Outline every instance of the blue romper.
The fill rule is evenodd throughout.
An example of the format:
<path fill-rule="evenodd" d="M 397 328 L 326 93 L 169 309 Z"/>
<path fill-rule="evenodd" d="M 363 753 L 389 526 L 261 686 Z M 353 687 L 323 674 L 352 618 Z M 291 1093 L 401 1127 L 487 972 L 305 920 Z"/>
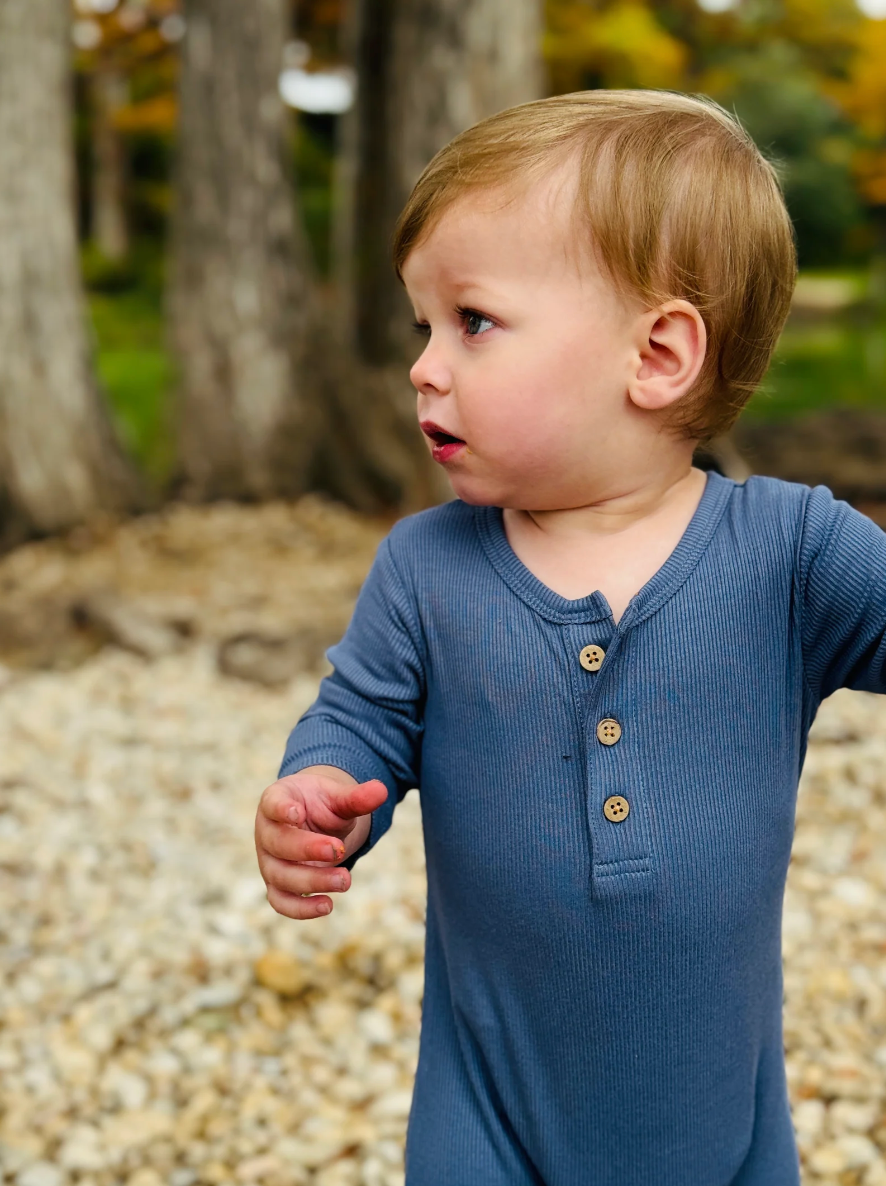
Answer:
<path fill-rule="evenodd" d="M 412 787 L 420 787 L 428 872 L 426 977 L 421 1044 L 406 1152 L 407 1186 L 798 1186 L 799 1170 L 787 1095 L 782 1037 L 781 910 L 807 733 L 820 701 L 840 686 L 886 692 L 886 534 L 829 492 L 754 476 L 741 486 L 712 473 L 699 506 L 675 552 L 631 601 L 617 627 L 602 593 L 571 601 L 550 590 L 519 561 L 507 542 L 500 509 L 454 501 L 401 521 L 382 543 L 343 641 L 328 653 L 334 669 L 289 739 L 281 774 L 316 764 L 335 764 L 361 781 L 378 777 L 389 787 L 389 801 L 374 813 L 367 850 L 390 826 L 395 803 Z M 605 652 L 601 664 L 580 662 L 587 646 Z"/>

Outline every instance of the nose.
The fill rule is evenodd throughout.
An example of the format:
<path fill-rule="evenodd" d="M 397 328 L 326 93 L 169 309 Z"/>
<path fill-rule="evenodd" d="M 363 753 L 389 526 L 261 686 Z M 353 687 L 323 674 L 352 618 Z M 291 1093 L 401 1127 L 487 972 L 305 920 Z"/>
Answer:
<path fill-rule="evenodd" d="M 430 340 L 422 353 L 410 371 L 410 380 L 417 391 L 423 394 L 446 394 L 450 391 L 452 380 L 451 371 L 440 347 Z"/>

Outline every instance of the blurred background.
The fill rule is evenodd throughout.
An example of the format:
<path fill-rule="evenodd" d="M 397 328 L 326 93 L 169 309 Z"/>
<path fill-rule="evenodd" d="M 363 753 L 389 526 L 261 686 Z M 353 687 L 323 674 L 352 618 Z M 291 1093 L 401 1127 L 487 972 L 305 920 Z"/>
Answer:
<path fill-rule="evenodd" d="M 391 836 L 363 862 L 330 919 L 300 927 L 269 910 L 251 847 L 251 820 L 260 789 L 273 779 L 288 729 L 311 701 L 379 541 L 396 517 L 450 496 L 415 427 L 408 309 L 389 265 L 390 230 L 412 184 L 433 153 L 464 127 L 503 107 L 547 94 L 597 87 L 652 87 L 706 93 L 736 112 L 781 173 L 802 265 L 793 310 L 769 375 L 729 440 L 714 443 L 704 461 L 738 477 L 751 470 L 829 486 L 886 526 L 886 0 L 88 0 L 0 0 L 0 1179 L 21 1186 L 399 1186 L 422 999 L 424 879 L 419 805 L 408 795 Z M 821 712 L 807 762 L 785 913 L 786 1040 L 791 1096 L 806 1182 L 819 1186 L 886 1186 L 886 708 L 878 698 L 840 692 Z"/>
<path fill-rule="evenodd" d="M 58 3 L 5 1 L 3 12 L 2 210 L 8 265 L 0 279 L 0 387 L 9 443 L 0 460 L 6 537 L 71 526 L 101 507 L 138 507 L 173 496 L 256 498 L 321 490 L 360 510 L 399 512 L 446 497 L 413 428 L 401 300 L 387 260 L 391 225 L 416 175 L 436 149 L 464 126 L 514 101 L 587 87 L 654 87 L 707 93 L 735 111 L 780 170 L 796 230 L 801 270 L 794 313 L 765 387 L 751 404 L 736 440 L 754 468 L 829 484 L 851 497 L 876 500 L 886 492 L 886 442 L 880 416 L 886 399 L 886 12 L 885 0 L 546 0 L 486 0 L 465 7 L 442 0 L 398 4 L 396 0 L 264 0 L 255 4 L 169 0 L 76 0 L 63 23 Z M 41 457 L 23 458 L 11 442 L 39 440 Z"/>

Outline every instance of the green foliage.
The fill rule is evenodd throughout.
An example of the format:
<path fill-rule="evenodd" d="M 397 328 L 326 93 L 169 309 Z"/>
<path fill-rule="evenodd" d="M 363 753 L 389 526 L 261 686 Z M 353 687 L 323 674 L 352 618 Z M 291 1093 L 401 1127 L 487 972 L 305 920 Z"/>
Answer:
<path fill-rule="evenodd" d="M 315 267 L 321 276 L 329 275 L 331 263 L 331 250 L 334 158 L 335 148 L 335 120 L 327 116 L 312 116 L 302 113 L 293 119 L 292 152 L 294 175 L 304 228 Z"/>
<path fill-rule="evenodd" d="M 734 109 L 751 135 L 768 157 L 778 163 L 788 207 L 795 225 L 801 266 L 833 265 L 847 258 L 850 234 L 864 216 L 851 173 L 853 130 L 834 103 L 820 90 L 813 73 L 804 63 L 797 47 L 776 41 L 754 52 L 735 55 L 719 78 L 726 83 L 718 97 L 725 106 Z"/>
<path fill-rule="evenodd" d="M 886 21 L 865 20 L 854 0 L 736 0 L 725 12 L 707 13 L 692 0 L 545 0 L 545 54 L 552 93 L 588 87 L 662 87 L 707 94 L 738 113 L 759 145 L 781 163 L 788 204 L 795 223 L 801 262 L 804 266 L 834 265 L 869 257 L 876 244 L 876 204 L 886 204 L 886 72 Z"/>
<path fill-rule="evenodd" d="M 857 294 L 870 293 L 860 303 L 841 311 L 818 313 L 795 310 L 783 334 L 774 361 L 761 389 L 750 402 L 745 415 L 752 419 L 781 420 L 837 406 L 850 406 L 886 412 L 886 305 L 873 290 L 870 275 L 862 272 L 830 272 L 816 274 L 821 279 L 835 280 Z"/>
<path fill-rule="evenodd" d="M 762 390 L 752 399 L 746 414 L 753 419 L 787 419 L 807 413 L 839 406 L 861 407 L 886 412 L 886 320 L 874 326 L 830 324 L 802 330 L 786 331 Z"/>
<path fill-rule="evenodd" d="M 125 446 L 150 480 L 160 488 L 171 476 L 174 460 L 170 399 L 173 378 L 171 361 L 164 345 L 160 269 L 155 255 L 140 243 L 133 256 L 142 266 L 131 269 L 134 281 L 123 288 L 102 286 L 105 277 L 99 257 L 87 249 L 84 253 L 84 274 L 99 277 L 99 286 L 88 291 L 97 372 Z"/>

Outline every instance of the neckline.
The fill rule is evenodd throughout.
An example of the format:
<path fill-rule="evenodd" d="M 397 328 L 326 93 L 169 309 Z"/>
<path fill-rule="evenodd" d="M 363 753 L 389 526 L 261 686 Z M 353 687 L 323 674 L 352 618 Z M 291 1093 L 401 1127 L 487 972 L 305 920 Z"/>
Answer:
<path fill-rule="evenodd" d="M 608 619 L 619 633 L 636 625 L 658 610 L 688 578 L 698 563 L 717 527 L 736 483 L 710 470 L 700 501 L 684 533 L 665 562 L 629 602 L 617 625 L 613 622 L 611 609 L 605 596 L 598 590 L 579 599 L 568 599 L 553 590 L 532 573 L 517 556 L 509 543 L 503 521 L 502 508 L 495 506 L 473 506 L 474 522 L 482 545 L 491 564 L 516 595 L 544 618 L 558 623 L 579 622 L 589 623 Z"/>

